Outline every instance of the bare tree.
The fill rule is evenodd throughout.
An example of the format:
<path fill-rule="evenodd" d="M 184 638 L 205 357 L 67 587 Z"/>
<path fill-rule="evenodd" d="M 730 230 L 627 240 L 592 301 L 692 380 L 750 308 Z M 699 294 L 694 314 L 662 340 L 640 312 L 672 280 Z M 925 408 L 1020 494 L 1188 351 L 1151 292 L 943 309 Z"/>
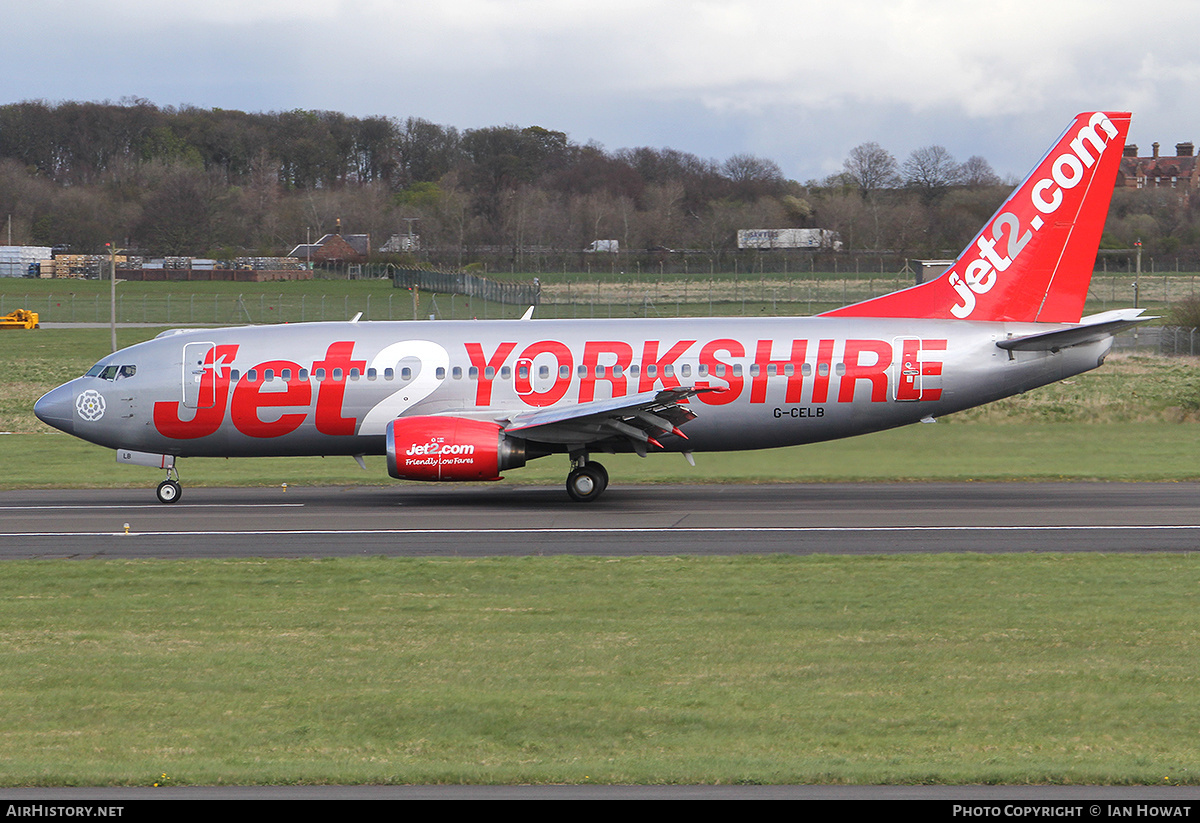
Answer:
<path fill-rule="evenodd" d="M 931 197 L 958 183 L 961 178 L 961 167 L 944 147 L 935 145 L 918 148 L 913 151 L 903 165 L 903 177 L 905 185 L 921 190 L 926 197 Z"/>
<path fill-rule="evenodd" d="M 981 156 L 975 155 L 964 162 L 960 168 L 960 182 L 964 185 L 973 187 L 982 186 L 991 186 L 1000 185 L 1002 181 L 993 169 L 988 161 Z"/>
<path fill-rule="evenodd" d="M 844 173 L 851 184 L 857 187 L 863 195 L 867 196 L 879 189 L 894 187 L 899 181 L 896 159 L 876 142 L 867 142 L 853 148 L 844 163 Z"/>

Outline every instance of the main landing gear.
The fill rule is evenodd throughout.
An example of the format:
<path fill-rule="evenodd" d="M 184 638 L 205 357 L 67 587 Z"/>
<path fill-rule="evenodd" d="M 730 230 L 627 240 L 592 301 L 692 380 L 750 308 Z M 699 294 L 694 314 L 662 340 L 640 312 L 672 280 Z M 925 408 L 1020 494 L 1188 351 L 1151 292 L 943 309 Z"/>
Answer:
<path fill-rule="evenodd" d="M 572 468 L 568 475 L 566 482 L 566 489 L 569 496 L 577 502 L 591 502 L 598 498 L 606 488 L 609 480 L 607 470 L 600 463 L 587 461 L 586 456 L 572 460 Z"/>
<path fill-rule="evenodd" d="M 160 483 L 156 490 L 156 495 L 160 503 L 169 504 L 178 501 L 182 493 L 182 489 L 181 485 L 178 481 L 178 474 L 173 466 L 168 469 L 167 479 Z"/>

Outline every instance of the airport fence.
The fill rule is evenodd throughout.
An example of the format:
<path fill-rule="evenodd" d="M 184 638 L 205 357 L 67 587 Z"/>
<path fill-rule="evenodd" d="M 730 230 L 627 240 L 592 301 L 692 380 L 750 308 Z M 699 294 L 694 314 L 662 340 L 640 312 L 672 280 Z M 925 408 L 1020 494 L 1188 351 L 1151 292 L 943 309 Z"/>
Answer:
<path fill-rule="evenodd" d="M 549 278 L 540 282 L 535 317 L 546 319 L 645 317 L 650 318 L 710 316 L 798 316 L 814 314 L 912 286 L 912 277 L 842 277 L 828 276 L 740 276 L 603 279 L 580 276 Z M 257 324 L 348 320 L 360 314 L 362 320 L 491 319 L 520 317 L 529 306 L 526 302 L 503 303 L 478 296 L 388 287 L 389 283 L 343 283 L 339 292 L 323 294 L 311 283 L 271 283 L 243 293 L 203 293 L 186 291 L 187 284 L 138 284 L 137 292 L 117 293 L 117 322 L 171 326 Z M 1193 274 L 1143 276 L 1136 281 L 1129 275 L 1096 274 L 1093 279 L 1085 312 L 1092 313 L 1138 305 L 1165 317 L 1174 304 L 1197 297 L 1197 277 Z M 0 282 L 0 316 L 20 308 L 38 312 L 42 323 L 109 323 L 110 301 L 107 284 L 92 292 L 56 290 L 53 281 L 41 281 L 36 288 L 22 289 L 23 281 Z M 1200 350 L 1196 335 L 1174 330 L 1161 346 L 1167 351 L 1192 354 Z M 1144 327 L 1138 335 L 1140 349 L 1151 331 Z"/>

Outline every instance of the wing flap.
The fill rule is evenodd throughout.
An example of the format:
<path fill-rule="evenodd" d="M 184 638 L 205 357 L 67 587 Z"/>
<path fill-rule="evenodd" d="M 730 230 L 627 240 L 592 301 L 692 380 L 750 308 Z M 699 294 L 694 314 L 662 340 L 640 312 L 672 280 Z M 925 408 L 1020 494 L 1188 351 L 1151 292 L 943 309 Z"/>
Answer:
<path fill-rule="evenodd" d="M 646 454 L 646 443 L 663 448 L 657 438 L 667 434 L 688 439 L 679 427 L 696 417 L 695 412 L 682 404 L 687 398 L 701 393 L 724 390 L 689 386 L 671 388 L 636 395 L 589 403 L 538 409 L 513 415 L 504 426 L 505 433 L 519 434 L 526 439 L 551 443 L 586 444 L 617 438 L 624 439 L 640 454 Z"/>

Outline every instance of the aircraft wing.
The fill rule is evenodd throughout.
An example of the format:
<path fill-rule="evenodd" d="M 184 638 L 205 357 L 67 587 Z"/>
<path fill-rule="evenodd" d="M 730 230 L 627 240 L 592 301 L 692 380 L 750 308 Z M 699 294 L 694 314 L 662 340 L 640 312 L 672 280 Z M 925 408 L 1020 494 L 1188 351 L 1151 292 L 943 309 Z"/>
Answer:
<path fill-rule="evenodd" d="M 1124 330 L 1156 318 L 1152 316 L 1142 316 L 1143 309 L 1123 309 L 1103 313 L 1083 318 L 1079 324 L 1068 328 L 1005 339 L 995 343 L 998 347 L 1012 351 L 1057 351 L 1063 348 L 1095 342 Z"/>
<path fill-rule="evenodd" d="M 687 398 L 705 392 L 724 389 L 688 387 L 671 388 L 608 400 L 521 412 L 510 417 L 504 427 L 505 433 L 519 433 L 528 440 L 552 443 L 585 445 L 616 438 L 627 440 L 638 454 L 644 456 L 649 443 L 662 448 L 656 437 L 665 433 L 688 439 L 678 427 L 697 417 L 694 411 L 680 404 Z"/>

